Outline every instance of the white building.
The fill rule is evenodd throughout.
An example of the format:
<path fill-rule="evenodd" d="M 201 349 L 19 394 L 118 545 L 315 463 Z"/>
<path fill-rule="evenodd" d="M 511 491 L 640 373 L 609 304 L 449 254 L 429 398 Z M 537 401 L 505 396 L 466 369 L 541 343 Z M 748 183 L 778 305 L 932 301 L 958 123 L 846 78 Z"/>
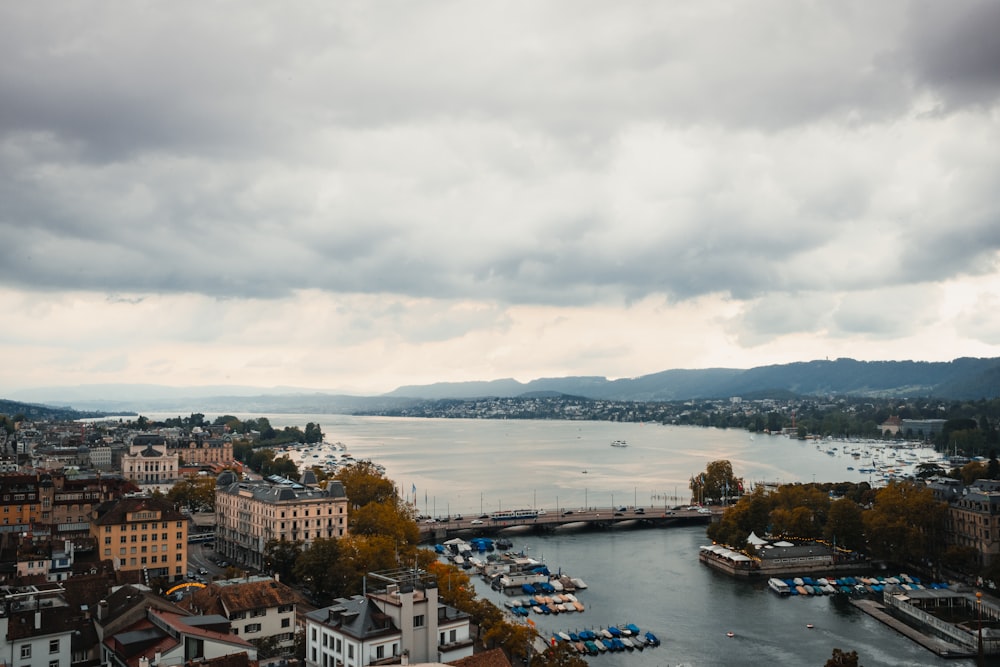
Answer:
<path fill-rule="evenodd" d="M 112 450 L 109 444 L 96 444 L 91 446 L 89 450 L 90 464 L 92 468 L 103 470 L 110 470 L 112 467 Z"/>
<path fill-rule="evenodd" d="M 169 453 L 164 439 L 158 436 L 143 436 L 134 437 L 128 453 L 122 454 L 122 476 L 126 479 L 141 485 L 154 485 L 171 484 L 178 479 L 178 462 L 179 458 L 177 453 Z"/>
<path fill-rule="evenodd" d="M 402 570 L 385 573 L 370 573 L 368 579 L 384 584 L 384 589 L 367 595 L 338 599 L 333 605 L 306 614 L 306 667 L 353 667 L 404 662 L 409 663 L 448 662 L 471 656 L 473 652 L 473 640 L 470 635 L 470 621 L 467 615 L 438 601 L 437 588 L 433 577 L 421 571 Z"/>
<path fill-rule="evenodd" d="M 9 614 L 0 615 L 0 645 L 4 658 L 13 661 L 8 664 L 18 667 L 70 667 L 73 661 L 72 644 L 74 633 L 84 621 L 80 611 L 70 607 L 59 597 L 43 596 L 37 600 L 10 596 L 8 601 L 14 611 Z"/>
<path fill-rule="evenodd" d="M 251 662 L 257 661 L 257 651 L 253 644 L 231 633 L 229 621 L 220 616 L 188 616 L 150 607 L 144 611 L 146 616 L 119 632 L 104 638 L 101 647 L 102 651 L 101 664 L 112 667 L 167 667 L 185 664 L 189 661 L 209 660 L 223 656 L 245 653 Z"/>
<path fill-rule="evenodd" d="M 276 638 L 278 647 L 290 653 L 294 647 L 296 596 L 292 589 L 273 578 L 256 576 L 248 578 L 230 579 L 211 582 L 206 588 L 195 591 L 187 603 L 188 608 L 195 613 L 204 615 L 217 614 L 229 619 L 233 633 L 247 640 L 258 640 L 268 638 Z"/>

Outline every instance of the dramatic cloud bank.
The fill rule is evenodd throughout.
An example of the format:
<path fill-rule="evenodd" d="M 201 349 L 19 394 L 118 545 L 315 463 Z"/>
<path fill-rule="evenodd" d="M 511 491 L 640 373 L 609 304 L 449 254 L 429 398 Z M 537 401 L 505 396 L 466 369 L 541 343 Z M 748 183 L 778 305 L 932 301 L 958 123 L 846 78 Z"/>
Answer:
<path fill-rule="evenodd" d="M 9 3 L 0 6 L 0 278 L 1 393 L 32 386 L 118 382 L 281 385 L 374 392 L 431 381 L 584 374 L 630 376 L 676 367 L 748 366 L 827 357 L 946 360 L 961 356 L 1000 356 L 1000 197 L 1000 5 L 994 2 L 709 2 L 435 2 L 427 3 L 85 2 Z"/>

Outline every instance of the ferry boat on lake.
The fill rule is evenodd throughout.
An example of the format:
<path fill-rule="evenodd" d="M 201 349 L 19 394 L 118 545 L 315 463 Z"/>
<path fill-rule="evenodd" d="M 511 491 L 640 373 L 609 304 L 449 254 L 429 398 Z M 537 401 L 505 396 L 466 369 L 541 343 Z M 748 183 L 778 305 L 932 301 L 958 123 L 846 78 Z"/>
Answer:
<path fill-rule="evenodd" d="M 622 440 L 615 440 L 611 442 L 611 446 L 621 448 L 628 447 L 628 445 L 626 441 Z"/>

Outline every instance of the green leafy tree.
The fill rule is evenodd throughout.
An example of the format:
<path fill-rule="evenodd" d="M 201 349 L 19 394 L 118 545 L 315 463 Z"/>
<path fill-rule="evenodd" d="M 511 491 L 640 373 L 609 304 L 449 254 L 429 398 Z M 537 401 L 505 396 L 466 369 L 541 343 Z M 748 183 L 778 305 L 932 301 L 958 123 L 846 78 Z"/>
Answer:
<path fill-rule="evenodd" d="M 284 654 L 284 650 L 280 646 L 280 639 L 276 636 L 270 636 L 266 637 L 258 638 L 248 640 L 257 648 L 258 659 L 266 659 L 278 657 Z"/>
<path fill-rule="evenodd" d="M 312 542 L 311 546 L 300 554 L 296 561 L 293 571 L 295 578 L 310 594 L 314 602 L 323 606 L 330 604 L 334 598 L 341 596 L 349 588 L 340 562 L 341 552 L 338 538 L 318 538 Z"/>
<path fill-rule="evenodd" d="M 707 502 L 719 502 L 725 497 L 739 494 L 740 480 L 734 476 L 731 463 L 727 460 L 719 460 L 708 463 L 704 473 L 691 478 L 690 487 L 694 498 L 703 500 Z"/>
<path fill-rule="evenodd" d="M 300 475 L 297 465 L 287 456 L 281 456 L 273 459 L 270 466 L 270 470 L 268 474 L 276 474 L 291 479 L 298 479 Z"/>
<path fill-rule="evenodd" d="M 282 580 L 290 585 L 296 583 L 297 579 L 294 570 L 296 562 L 303 549 L 303 540 L 290 541 L 282 539 L 283 540 L 270 540 L 265 544 L 264 557 L 264 564 L 269 572 L 279 574 Z"/>
<path fill-rule="evenodd" d="M 979 551 L 975 547 L 969 546 L 961 546 L 953 545 L 945 548 L 941 556 L 944 567 L 954 571 L 970 575 L 976 573 L 979 568 Z"/>
<path fill-rule="evenodd" d="M 235 459 L 244 463 L 250 464 L 253 454 L 253 445 L 251 442 L 243 440 L 233 441 L 233 455 Z"/>
<path fill-rule="evenodd" d="M 924 479 L 937 476 L 943 476 L 947 474 L 947 471 L 937 463 L 929 462 L 925 462 L 917 465 L 915 475 L 917 478 Z"/>
<path fill-rule="evenodd" d="M 350 534 L 374 536 L 379 535 L 387 536 L 393 539 L 395 543 L 403 545 L 416 545 L 420 540 L 419 527 L 408 514 L 408 510 L 393 498 L 385 501 L 368 503 L 351 512 Z"/>
<path fill-rule="evenodd" d="M 166 495 L 167 499 L 179 507 L 188 507 L 195 511 L 204 512 L 214 511 L 215 505 L 215 496 L 216 478 L 212 476 L 189 475 L 176 482 Z"/>
<path fill-rule="evenodd" d="M 856 651 L 852 651 L 848 653 L 838 648 L 834 648 L 830 660 L 829 658 L 823 667 L 862 667 L 859 663 L 859 657 Z"/>
<path fill-rule="evenodd" d="M 535 630 L 528 626 L 506 622 L 500 622 L 489 628 L 484 634 L 483 640 L 489 645 L 501 647 L 512 663 L 526 662 L 530 654 L 533 641 L 536 636 Z"/>
<path fill-rule="evenodd" d="M 576 652 L 569 643 L 563 641 L 549 647 L 539 655 L 532 656 L 531 663 L 532 667 L 587 667 L 588 662 Z"/>
<path fill-rule="evenodd" d="M 863 549 L 865 545 L 864 528 L 862 511 L 858 504 L 849 498 L 843 497 L 831 503 L 823 533 L 824 538 L 840 547 L 852 550 L 858 550 Z"/>
<path fill-rule="evenodd" d="M 987 477 L 987 465 L 979 461 L 971 461 L 956 471 L 953 471 L 951 476 L 962 480 L 963 484 L 969 485 L 978 479 L 983 479 Z"/>
<path fill-rule="evenodd" d="M 365 460 L 341 468 L 333 478 L 342 483 L 351 506 L 356 507 L 362 507 L 370 503 L 385 502 L 396 498 L 396 491 L 394 483 L 382 474 L 371 461 Z"/>
<path fill-rule="evenodd" d="M 944 520 L 947 507 L 945 503 L 935 500 L 930 489 L 925 486 L 906 482 L 892 482 L 877 492 L 873 508 L 864 514 L 863 519 L 868 543 L 874 556 L 902 564 L 922 562 L 926 558 L 936 561 L 941 546 Z"/>
<path fill-rule="evenodd" d="M 830 503 L 828 493 L 815 485 L 788 484 L 780 486 L 770 499 L 774 508 L 770 515 L 772 534 L 783 534 L 803 538 L 816 538 L 822 535 Z"/>
<path fill-rule="evenodd" d="M 361 593 L 364 578 L 367 572 L 396 569 L 404 563 L 397 545 L 392 538 L 383 535 L 365 536 L 349 534 L 338 539 L 338 559 L 336 565 L 340 586 L 336 591 L 336 596 L 347 596 Z"/>
<path fill-rule="evenodd" d="M 436 578 L 439 599 L 446 604 L 466 613 L 471 613 L 475 609 L 476 593 L 467 574 L 453 564 L 434 561 L 427 565 L 426 570 Z"/>
<path fill-rule="evenodd" d="M 771 509 L 771 501 L 765 494 L 762 487 L 758 487 L 752 493 L 745 495 L 734 505 L 727 508 L 719 521 L 709 525 L 707 532 L 709 538 L 716 542 L 723 543 L 739 549 L 745 548 L 747 538 L 752 531 L 760 537 L 768 533 L 768 519 Z"/>
<path fill-rule="evenodd" d="M 304 435 L 304 442 L 309 444 L 322 442 L 323 436 L 320 425 L 310 422 L 306 424 Z"/>

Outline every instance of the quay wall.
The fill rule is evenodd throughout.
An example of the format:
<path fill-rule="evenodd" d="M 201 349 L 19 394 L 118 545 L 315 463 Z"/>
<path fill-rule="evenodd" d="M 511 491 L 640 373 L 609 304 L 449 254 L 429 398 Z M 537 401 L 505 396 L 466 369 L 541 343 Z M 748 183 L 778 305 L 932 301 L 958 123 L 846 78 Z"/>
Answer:
<path fill-rule="evenodd" d="M 703 551 L 699 555 L 699 560 L 708 566 L 732 576 L 750 579 L 768 579 L 772 577 L 784 577 L 816 574 L 820 575 L 862 573 L 870 570 L 871 564 L 867 561 L 861 561 L 834 564 L 831 559 L 817 560 L 803 560 L 796 562 L 766 563 L 760 563 L 756 561 L 744 562 L 735 562 L 709 552 Z"/>

